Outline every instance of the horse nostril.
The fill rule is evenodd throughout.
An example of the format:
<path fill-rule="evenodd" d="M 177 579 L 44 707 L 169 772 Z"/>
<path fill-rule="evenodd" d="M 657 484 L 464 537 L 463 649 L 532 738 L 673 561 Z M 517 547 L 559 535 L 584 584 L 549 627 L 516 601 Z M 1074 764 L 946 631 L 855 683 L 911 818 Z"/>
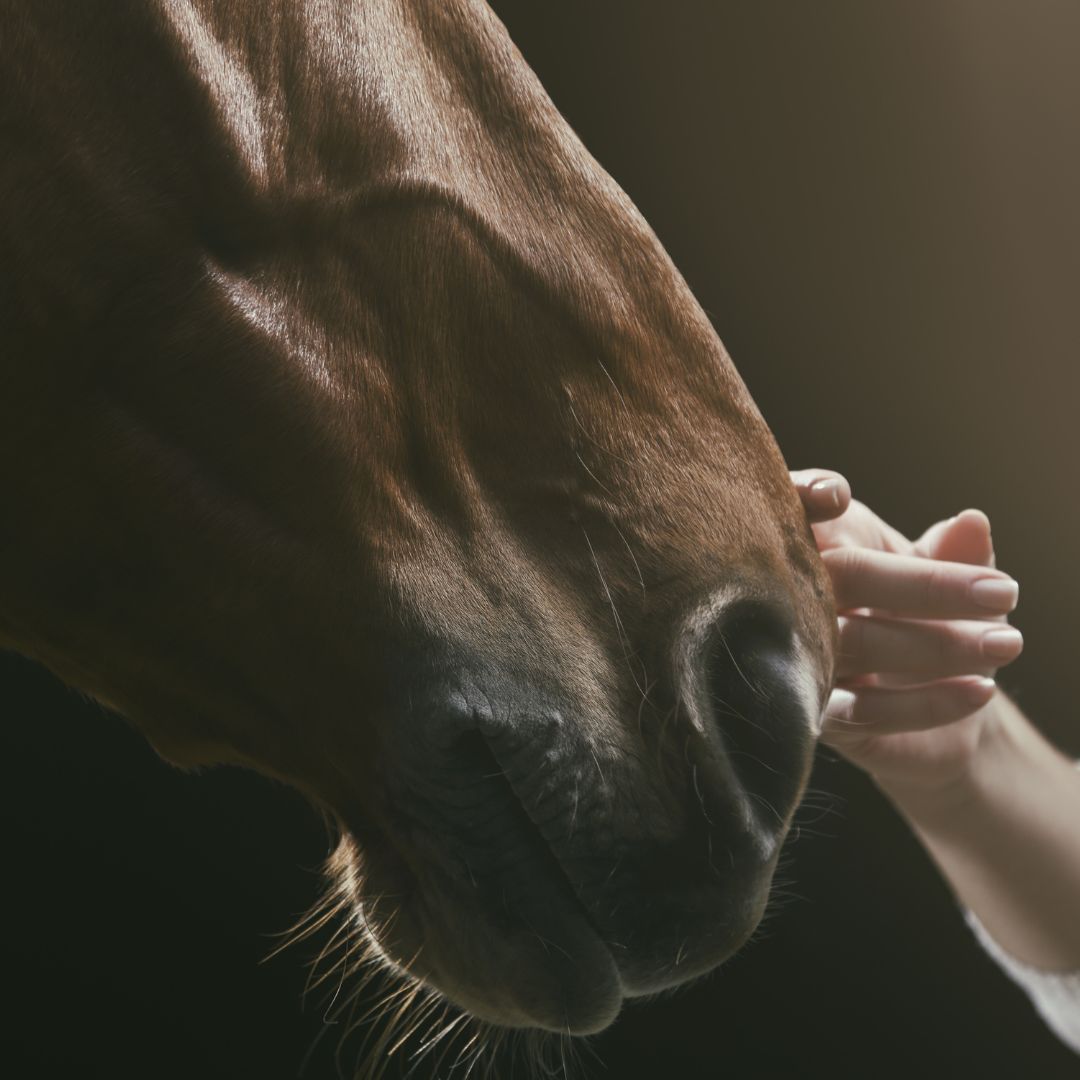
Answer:
<path fill-rule="evenodd" d="M 812 741 L 812 703 L 807 700 L 808 673 L 788 617 L 780 610 L 758 603 L 742 602 L 726 610 L 707 629 L 699 659 L 699 708 L 701 722 L 712 726 L 741 788 L 755 805 L 751 808 L 763 826 L 783 829 L 800 792 L 809 764 Z"/>

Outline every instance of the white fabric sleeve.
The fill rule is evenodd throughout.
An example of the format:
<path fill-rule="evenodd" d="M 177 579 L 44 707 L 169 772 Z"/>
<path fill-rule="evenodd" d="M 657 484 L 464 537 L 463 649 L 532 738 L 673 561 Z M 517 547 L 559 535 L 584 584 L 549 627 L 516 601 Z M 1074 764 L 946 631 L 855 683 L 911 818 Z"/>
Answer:
<path fill-rule="evenodd" d="M 972 912 L 965 910 L 965 917 L 980 944 L 1012 980 L 1023 989 L 1049 1028 L 1073 1051 L 1080 1053 L 1080 971 L 1060 973 L 1042 971 L 1018 961 L 1002 949 Z"/>
<path fill-rule="evenodd" d="M 1044 971 L 1030 966 L 1009 955 L 992 937 L 972 911 L 965 909 L 964 914 L 967 922 L 984 949 L 1013 981 L 1023 989 L 1046 1024 L 1070 1049 L 1080 1054 L 1080 971 L 1056 973 Z M 1075 765 L 1080 769 L 1080 760 Z"/>

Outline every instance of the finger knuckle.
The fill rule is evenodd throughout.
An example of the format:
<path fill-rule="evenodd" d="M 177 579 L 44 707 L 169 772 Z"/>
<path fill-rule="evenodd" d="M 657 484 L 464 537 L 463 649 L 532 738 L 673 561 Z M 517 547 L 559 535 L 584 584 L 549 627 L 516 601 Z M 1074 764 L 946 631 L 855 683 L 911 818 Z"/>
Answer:
<path fill-rule="evenodd" d="M 832 577 L 837 602 L 844 606 L 853 600 L 858 581 L 865 577 L 867 569 L 866 553 L 858 547 L 845 546 L 832 549 L 824 554 L 827 569 Z"/>
<path fill-rule="evenodd" d="M 947 600 L 950 590 L 950 578 L 942 567 L 933 565 L 924 572 L 922 587 L 922 598 L 927 611 L 935 611 L 941 609 Z"/>

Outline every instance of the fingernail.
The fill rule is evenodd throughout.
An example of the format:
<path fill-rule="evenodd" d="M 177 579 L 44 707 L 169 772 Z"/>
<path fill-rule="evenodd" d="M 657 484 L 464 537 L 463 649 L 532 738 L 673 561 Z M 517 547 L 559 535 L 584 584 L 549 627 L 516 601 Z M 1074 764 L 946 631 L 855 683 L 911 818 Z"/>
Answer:
<path fill-rule="evenodd" d="M 810 491 L 827 494 L 836 509 L 841 505 L 841 498 L 842 486 L 840 481 L 835 478 L 824 478 L 816 481 L 810 485 Z"/>
<path fill-rule="evenodd" d="M 987 691 L 995 691 L 997 684 L 993 679 L 988 677 L 979 677 L 971 679 L 963 685 L 965 689 L 973 700 L 980 703 L 984 698 Z"/>
<path fill-rule="evenodd" d="M 853 692 L 843 688 L 833 688 L 825 708 L 823 720 L 837 722 L 850 722 L 852 718 L 855 696 Z"/>
<path fill-rule="evenodd" d="M 1010 579 L 984 578 L 976 581 L 970 586 L 970 595 L 974 602 L 980 606 L 1001 613 L 1011 612 L 1017 605 L 1019 590 L 1018 582 Z"/>
<path fill-rule="evenodd" d="M 1011 627 L 999 627 L 988 631 L 981 637 L 981 650 L 984 656 L 994 661 L 1007 661 L 1015 658 L 1023 648 L 1023 637 L 1019 631 Z"/>

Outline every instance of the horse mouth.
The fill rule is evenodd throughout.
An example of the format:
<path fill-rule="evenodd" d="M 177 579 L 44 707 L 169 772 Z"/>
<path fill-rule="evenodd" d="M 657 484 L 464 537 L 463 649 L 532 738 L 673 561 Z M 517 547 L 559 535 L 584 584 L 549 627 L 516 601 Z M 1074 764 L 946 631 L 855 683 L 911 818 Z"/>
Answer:
<path fill-rule="evenodd" d="M 561 1034 L 586 1035 L 603 1030 L 614 1020 L 626 998 L 647 995 L 688 981 L 712 969 L 740 946 L 758 922 L 771 865 L 764 880 L 759 875 L 702 881 L 700 860 L 678 845 L 661 856 L 651 850 L 641 858 L 648 871 L 615 874 L 623 862 L 609 849 L 606 859 L 589 858 L 587 873 L 553 841 L 549 805 L 537 803 L 480 732 L 474 732 L 456 748 L 460 756 L 446 775 L 463 777 L 462 762 L 467 755 L 477 790 L 455 789 L 413 800 L 413 812 L 424 821 L 408 835 L 399 829 L 386 859 L 367 839 L 364 843 L 365 880 L 362 902 L 371 919 L 381 949 L 391 961 L 475 1017 L 501 1027 L 541 1029 Z M 705 853 L 705 841 L 694 833 L 694 849 Z M 665 879 L 663 888 L 647 877 L 657 872 Z M 394 898 L 377 913 L 379 895 Z M 616 908 L 627 917 L 610 918 Z"/>
<path fill-rule="evenodd" d="M 648 997 L 711 972 L 743 945 L 761 920 L 779 848 L 774 838 L 762 845 L 758 836 L 731 821 L 731 809 L 711 821 L 695 779 L 689 784 L 681 813 L 670 806 L 671 819 L 657 811 L 653 837 L 611 839 L 622 830 L 583 824 L 579 834 L 587 843 L 578 849 L 559 833 L 566 816 L 552 815 L 547 800 L 539 804 L 518 777 L 511 761 L 502 761 L 498 752 L 487 746 L 503 786 L 512 795 L 521 833 L 536 848 L 548 870 L 548 882 L 570 901 L 574 912 L 604 947 L 617 973 L 621 998 Z M 715 854 L 722 850 L 726 856 L 722 872 L 716 864 Z M 643 797 L 641 807 L 658 808 Z"/>
<path fill-rule="evenodd" d="M 501 1027 L 541 1029 L 564 1035 L 589 1035 L 605 1029 L 616 1018 L 625 996 L 615 958 L 565 870 L 484 738 L 475 732 L 459 750 L 469 755 L 483 790 L 472 805 L 454 800 L 434 802 L 422 829 L 413 832 L 410 840 L 372 845 L 370 833 L 364 838 L 362 906 L 379 948 L 394 965 L 427 984 L 474 1017 Z M 432 828 L 432 815 L 443 819 Z"/>

